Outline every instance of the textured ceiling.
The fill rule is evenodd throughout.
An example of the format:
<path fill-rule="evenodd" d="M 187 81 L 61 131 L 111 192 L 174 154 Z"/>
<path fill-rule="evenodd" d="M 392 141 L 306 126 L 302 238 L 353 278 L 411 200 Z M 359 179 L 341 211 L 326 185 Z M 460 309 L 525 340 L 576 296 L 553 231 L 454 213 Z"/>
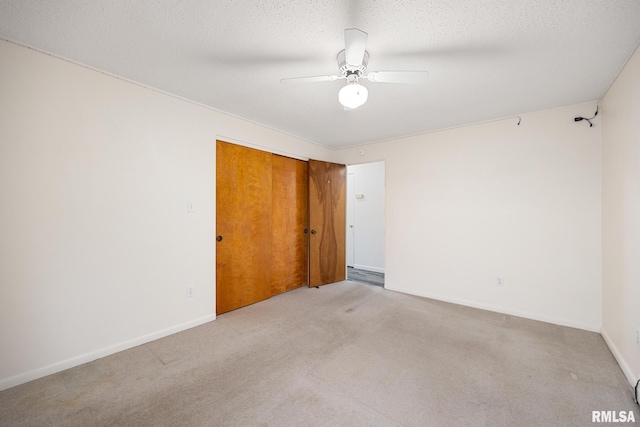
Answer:
<path fill-rule="evenodd" d="M 249 0 L 153 0 L 127 1 L 67 0 L 0 0 L 0 37 L 40 49 L 301 137 L 331 147 L 342 147 L 517 115 L 536 110 L 601 98 L 640 41 L 640 1 L 636 0 L 377 0 L 364 1 L 312 0 L 287 1 Z M 420 86 L 362 82 L 369 90 L 369 101 L 357 110 L 345 111 L 336 99 L 343 81 L 298 85 L 279 84 L 280 78 L 337 74 L 336 55 L 344 46 L 343 29 L 356 27 L 368 33 L 369 70 L 429 70 L 429 83 Z"/>

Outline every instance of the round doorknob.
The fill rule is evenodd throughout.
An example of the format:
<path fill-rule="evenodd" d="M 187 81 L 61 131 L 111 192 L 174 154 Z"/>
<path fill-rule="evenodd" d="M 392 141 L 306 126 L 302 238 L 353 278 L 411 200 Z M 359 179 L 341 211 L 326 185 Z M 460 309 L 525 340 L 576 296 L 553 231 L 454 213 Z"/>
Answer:
<path fill-rule="evenodd" d="M 312 234 L 316 234 L 316 230 L 313 230 L 312 228 L 311 233 Z"/>
<path fill-rule="evenodd" d="M 219 235 L 216 237 L 216 241 L 218 242 L 222 241 L 222 237 L 223 236 Z"/>

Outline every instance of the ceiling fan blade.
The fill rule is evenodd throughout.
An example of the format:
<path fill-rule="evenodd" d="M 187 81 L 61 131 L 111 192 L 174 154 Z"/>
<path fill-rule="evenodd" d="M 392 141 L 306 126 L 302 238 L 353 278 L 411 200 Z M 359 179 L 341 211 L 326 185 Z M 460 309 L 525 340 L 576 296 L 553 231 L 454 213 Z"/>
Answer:
<path fill-rule="evenodd" d="M 362 65 L 365 52 L 368 35 L 367 33 L 355 28 L 345 29 L 345 58 L 347 65 L 356 66 L 356 67 Z"/>
<path fill-rule="evenodd" d="M 344 77 L 336 75 L 327 75 L 323 76 L 302 77 L 292 78 L 284 78 L 280 80 L 281 83 L 286 84 L 312 83 L 321 82 L 334 81 L 339 79 L 343 79 Z"/>
<path fill-rule="evenodd" d="M 362 77 L 372 82 L 393 83 L 416 84 L 423 84 L 427 82 L 429 75 L 427 71 L 373 71 Z"/>

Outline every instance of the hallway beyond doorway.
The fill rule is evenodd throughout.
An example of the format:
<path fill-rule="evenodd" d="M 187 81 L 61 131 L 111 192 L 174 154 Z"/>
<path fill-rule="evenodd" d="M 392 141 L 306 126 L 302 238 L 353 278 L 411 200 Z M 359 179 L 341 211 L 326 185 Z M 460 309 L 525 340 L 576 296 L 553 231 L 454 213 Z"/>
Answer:
<path fill-rule="evenodd" d="M 375 272 L 359 269 L 352 267 L 347 267 L 347 280 L 360 282 L 384 287 L 384 273 Z"/>

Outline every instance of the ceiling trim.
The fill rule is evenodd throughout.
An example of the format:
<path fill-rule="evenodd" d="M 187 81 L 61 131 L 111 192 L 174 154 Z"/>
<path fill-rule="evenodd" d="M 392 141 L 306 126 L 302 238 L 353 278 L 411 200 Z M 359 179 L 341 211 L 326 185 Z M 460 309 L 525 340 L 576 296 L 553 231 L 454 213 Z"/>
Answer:
<path fill-rule="evenodd" d="M 30 45 L 28 44 L 0 36 L 0 40 L 33 51 L 86 69 L 145 89 L 150 90 L 163 95 L 201 107 L 211 111 L 248 122 L 292 137 L 307 143 L 319 146 L 325 149 L 334 150 L 338 148 L 322 144 L 262 123 L 212 107 L 190 99 L 138 82 L 95 67 L 76 61 Z M 288 153 L 287 156 L 291 157 L 295 155 Z M 250 144 L 248 143 L 242 143 L 240 145 Z"/>

